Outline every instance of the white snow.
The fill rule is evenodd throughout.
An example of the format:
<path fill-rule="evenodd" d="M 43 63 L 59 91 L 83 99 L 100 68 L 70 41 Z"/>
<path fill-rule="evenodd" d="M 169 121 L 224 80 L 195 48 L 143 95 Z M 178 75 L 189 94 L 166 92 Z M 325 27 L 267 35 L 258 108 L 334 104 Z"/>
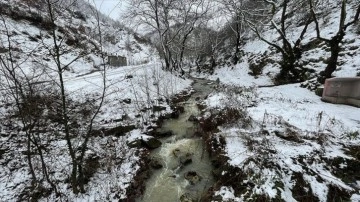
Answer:
<path fill-rule="evenodd" d="M 224 84 L 230 85 L 243 86 L 249 87 L 252 86 L 267 85 L 271 85 L 272 83 L 271 79 L 267 76 L 262 75 L 255 79 L 253 76 L 249 75 L 249 65 L 246 59 L 245 60 L 245 61 L 232 67 L 225 67 L 217 69 L 216 69 L 214 74 L 209 77 L 209 79 L 211 79 L 215 80 L 219 77 L 220 82 Z"/>
<path fill-rule="evenodd" d="M 225 156 L 229 158 L 228 164 L 253 173 L 248 179 L 256 184 L 254 188 L 241 195 L 234 194 L 234 188 L 226 185 L 215 191 L 215 195 L 221 196 L 224 201 L 244 201 L 248 199 L 249 193 L 264 194 L 271 198 L 281 197 L 284 201 L 296 201 L 293 191 L 296 181 L 293 177 L 293 173 L 301 173 L 303 179 L 308 185 L 307 190 L 311 189 L 313 195 L 317 197 L 319 201 L 328 201 L 329 184 L 354 193 L 351 198 L 352 201 L 359 201 L 359 189 L 353 189 L 356 182 L 346 183 L 334 174 L 333 168 L 324 159 L 331 159 L 339 158 L 357 160 L 345 152 L 347 147 L 360 144 L 360 137 L 349 135 L 360 131 L 360 109 L 350 106 L 325 103 L 313 92 L 300 86 L 300 84 L 291 84 L 272 87 L 274 75 L 279 71 L 276 64 L 266 64 L 261 74 L 256 77 L 250 75 L 249 62 L 251 58 L 263 56 L 276 61 L 280 60 L 280 55 L 273 52 L 267 44 L 258 39 L 254 39 L 247 42 L 243 48 L 244 53 L 241 63 L 234 66 L 226 66 L 215 69 L 214 75 L 204 77 L 214 80 L 219 79 L 221 84 L 227 85 L 217 92 L 211 93 L 204 102 L 208 107 L 220 110 L 224 108 L 237 106 L 248 114 L 252 121 L 251 127 L 241 128 L 237 126 L 219 127 L 221 132 L 217 133 L 217 137 L 223 136 L 226 142 L 225 149 Z M 349 28 L 342 44 L 343 49 L 339 58 L 339 68 L 334 72 L 333 76 L 355 76 L 360 66 L 359 52 L 360 40 L 355 33 L 355 26 Z M 327 66 L 322 62 L 331 55 L 322 47 L 326 44 L 322 43 L 319 47 L 304 52 L 301 61 L 310 61 L 304 67 L 315 69 L 317 73 Z M 322 36 L 330 39 L 338 27 L 338 12 L 333 12 L 329 9 L 327 22 L 320 20 Z M 309 43 L 316 38 L 315 25 L 311 23 L 303 40 L 303 44 Z M 262 34 L 266 39 L 278 43 L 274 30 L 266 30 Z M 299 35 L 302 28 L 290 27 L 289 37 L 294 41 Z M 276 133 L 288 134 L 291 130 L 294 140 L 286 140 L 276 135 Z M 272 162 L 273 166 L 269 168 L 261 163 L 266 160 Z M 341 163 L 338 168 L 346 170 L 347 164 Z M 243 93 L 240 89 L 244 88 L 251 89 Z M 349 16 L 354 15 L 349 9 Z M 275 181 L 281 184 L 276 186 Z M 263 133 L 264 129 L 268 133 Z M 227 91 L 223 89 L 232 89 Z"/>
<path fill-rule="evenodd" d="M 221 187 L 219 191 L 216 191 L 214 195 L 217 196 L 221 196 L 223 201 L 232 201 L 237 202 L 244 201 L 239 198 L 235 197 L 233 188 L 229 187 L 223 187 L 225 186 Z"/>
<path fill-rule="evenodd" d="M 48 168 L 52 178 L 56 178 L 57 187 L 64 196 L 61 200 L 76 201 L 115 201 L 126 198 L 126 190 L 133 181 L 134 176 L 140 167 L 140 157 L 143 151 L 129 148 L 126 143 L 141 138 L 145 139 L 149 136 L 144 135 L 147 126 L 155 126 L 154 120 L 166 113 L 170 113 L 170 108 L 166 100 L 190 87 L 192 81 L 188 79 L 183 79 L 163 70 L 154 51 L 150 46 L 138 42 L 130 31 L 119 25 L 102 17 L 100 28 L 104 37 L 102 45 L 98 43 L 95 31 L 98 30 L 96 19 L 89 12 L 89 7 L 80 11 L 88 17 L 85 21 L 69 17 L 71 13 L 67 10 L 60 14 L 72 19 L 71 26 L 79 32 L 78 36 L 69 31 L 69 36 L 84 44 L 83 49 L 75 46 L 69 46 L 60 38 L 65 37 L 63 33 L 57 31 L 58 42 L 66 53 L 62 54 L 60 59 L 63 66 L 70 64 L 67 70 L 63 71 L 65 88 L 67 94 L 72 100 L 81 102 L 89 101 L 96 106 L 102 94 L 104 77 L 106 85 L 104 104 L 94 122 L 94 129 L 104 130 L 122 125 L 133 125 L 137 128 L 121 137 L 110 136 L 100 137 L 92 137 L 88 144 L 86 155 L 98 154 L 100 166 L 86 186 L 86 194 L 74 195 L 65 180 L 69 178 L 71 160 L 68 153 L 66 141 L 59 138 L 54 139 L 53 135 L 45 136 L 42 140 L 51 146 L 45 156 Z M 50 86 L 52 81 L 58 81 L 57 67 L 49 51 L 53 46 L 53 41 L 48 32 L 37 27 L 26 21 L 15 21 L 3 15 L 8 31 L 12 33 L 10 38 L 11 46 L 15 48 L 13 52 L 17 73 L 24 78 L 36 77 L 36 81 L 45 81 L 44 86 Z M 31 178 L 28 168 L 26 157 L 26 141 L 24 132 L 8 130 L 1 122 L 0 127 L 0 135 L 1 148 L 6 151 L 2 156 L 0 170 L 0 201 L 9 201 L 20 200 L 20 194 L 28 192 Z M 106 54 L 127 56 L 128 66 L 120 67 L 110 67 L 106 65 L 106 74 L 102 71 L 107 59 L 103 60 L 97 49 L 101 47 Z M 1 71 L 0 76 L 0 119 L 5 121 L 9 109 L 4 104 L 10 102 L 4 92 L 9 89 Z M 0 47 L 7 47 L 8 40 L 5 27 L 0 21 Z M 1 0 L 1 2 L 18 7 L 26 12 L 31 8 L 19 3 L 21 1 L 9 1 Z M 67 27 L 69 22 L 59 17 L 56 22 L 58 26 Z M 59 199 L 53 194 L 39 200 L 42 201 L 55 201 Z M 165 107 L 165 111 L 151 112 L 154 105 Z M 42 171 L 38 159 L 34 157 L 35 169 Z M 73 146 L 80 146 L 81 143 L 80 138 L 74 138 Z M 87 51 L 84 57 L 77 58 L 83 50 Z M 58 126 L 54 126 L 54 131 L 61 130 Z M 42 14 L 40 10 L 33 10 L 37 13 Z M 78 31 L 83 28 L 84 32 Z"/>

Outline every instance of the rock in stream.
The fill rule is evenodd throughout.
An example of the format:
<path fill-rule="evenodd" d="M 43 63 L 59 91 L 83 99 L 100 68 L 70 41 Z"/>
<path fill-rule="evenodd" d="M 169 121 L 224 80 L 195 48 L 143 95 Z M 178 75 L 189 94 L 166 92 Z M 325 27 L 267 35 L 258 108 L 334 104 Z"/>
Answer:
<path fill-rule="evenodd" d="M 202 177 L 201 176 L 197 174 L 198 173 L 194 171 L 190 171 L 186 173 L 185 173 L 184 177 L 189 181 L 191 185 L 194 185 L 200 181 L 201 181 Z"/>

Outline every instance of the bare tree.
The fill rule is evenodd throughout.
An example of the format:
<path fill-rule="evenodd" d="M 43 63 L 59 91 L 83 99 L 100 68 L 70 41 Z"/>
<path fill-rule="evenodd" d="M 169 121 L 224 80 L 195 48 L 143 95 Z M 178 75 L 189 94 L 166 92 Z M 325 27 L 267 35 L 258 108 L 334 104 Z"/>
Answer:
<path fill-rule="evenodd" d="M 201 24 L 201 20 L 206 16 L 211 4 L 204 0 L 187 0 L 183 1 L 177 0 L 133 0 L 135 1 L 128 1 L 132 8 L 128 17 L 132 19 L 137 19 L 138 23 L 143 26 L 146 26 L 149 32 L 156 33 L 156 38 L 160 55 L 164 60 L 165 64 L 165 69 L 172 71 L 173 70 L 179 70 L 183 72 L 182 67 L 188 39 L 195 27 Z"/>
<path fill-rule="evenodd" d="M 94 17 L 95 16 L 97 24 L 97 28 L 96 32 L 98 33 L 99 37 L 98 41 L 100 45 L 100 55 L 102 63 L 102 68 L 101 66 L 102 72 L 102 91 L 98 99 L 99 99 L 99 103 L 97 107 L 95 109 L 89 120 L 89 124 L 86 131 L 84 140 L 81 146 L 81 149 L 80 154 L 78 158 L 79 166 L 78 170 L 79 174 L 79 186 L 81 191 L 84 192 L 84 160 L 87 147 L 89 141 L 93 132 L 95 119 L 98 115 L 100 112 L 105 100 L 105 96 L 107 87 L 106 78 L 106 55 L 104 51 L 103 50 L 103 34 L 102 29 L 100 23 L 100 14 L 98 10 L 94 9 L 93 10 L 92 9 Z"/>
<path fill-rule="evenodd" d="M 197 72 L 199 73 L 203 71 L 208 71 L 211 75 L 214 71 L 217 64 L 218 66 L 219 60 L 218 62 L 219 57 L 221 54 L 221 50 L 224 46 L 225 40 L 229 37 L 220 31 L 215 31 L 211 29 L 207 28 L 203 28 L 199 31 L 200 36 L 196 36 L 195 40 L 200 40 L 201 42 L 199 47 L 195 47 L 194 51 L 196 58 L 196 59 L 195 63 L 197 68 Z"/>
<path fill-rule="evenodd" d="M 1 17 L 2 24 L 5 29 L 6 42 L 7 46 L 7 53 L 0 55 L 0 72 L 4 79 L 2 84 L 3 96 L 9 98 L 15 103 L 9 112 L 12 115 L 9 115 L 10 119 L 15 119 L 20 121 L 21 131 L 26 135 L 26 154 L 30 173 L 32 178 L 31 187 L 31 191 L 35 192 L 37 188 L 42 188 L 43 186 L 42 182 L 44 178 L 49 184 L 56 194 L 58 194 L 57 188 L 52 179 L 50 179 L 48 164 L 43 154 L 48 150 L 44 146 L 44 142 L 37 131 L 39 127 L 42 127 L 48 123 L 45 115 L 48 102 L 54 102 L 51 99 L 54 95 L 43 89 L 39 92 L 39 84 L 35 83 L 39 78 L 42 72 L 31 75 L 28 75 L 20 65 L 29 59 L 34 50 L 27 53 L 25 59 L 20 62 L 16 62 L 13 44 L 12 43 L 12 35 L 8 28 L 6 21 L 2 14 Z M 39 161 L 41 166 L 38 170 L 35 165 Z M 38 155 L 34 155 L 35 152 Z M 30 198 L 32 197 L 30 192 Z"/>
<path fill-rule="evenodd" d="M 3 16 L 10 13 L 0 13 L 1 30 L 6 39 L 1 36 L 0 47 L 0 75 L 1 99 L 8 99 L 11 107 L 8 111 L 10 117 L 18 127 L 19 139 L 26 138 L 26 152 L 27 162 L 31 177 L 31 194 L 35 196 L 35 191 L 44 188 L 51 192 L 55 192 L 56 196 L 60 196 L 57 180 L 59 168 L 54 168 L 54 152 L 60 148 L 50 146 L 51 141 L 65 140 L 67 150 L 71 160 L 64 170 L 70 169 L 70 173 L 65 173 L 69 178 L 73 193 L 85 192 L 85 185 L 89 179 L 86 166 L 88 146 L 96 126 L 96 120 L 104 103 L 107 86 L 106 81 L 106 56 L 103 47 L 103 34 L 102 16 L 94 8 L 92 12 L 97 22 L 94 38 L 86 37 L 74 39 L 70 30 L 65 27 L 72 24 L 73 17 L 69 15 L 71 8 L 78 0 L 43 0 L 38 2 L 40 13 L 30 13 L 35 15 L 40 31 L 36 47 L 36 51 L 25 52 L 20 48 L 15 51 L 16 37 L 23 36 L 12 31 L 14 27 L 8 28 L 8 19 Z M 95 52 L 102 59 L 100 68 L 101 80 L 101 92 L 96 92 L 91 99 L 76 99 L 71 90 L 66 87 L 65 73 L 77 61 L 88 55 L 92 45 L 98 48 Z M 44 51 L 48 53 L 47 57 L 39 61 L 34 55 Z M 24 64 L 28 59 L 35 63 L 33 72 L 31 65 Z M 70 54 L 75 57 L 69 61 L 66 57 Z M 69 24 L 65 25 L 60 24 L 67 19 Z M 30 196 L 26 199 L 38 200 Z M 26 20 L 34 19 L 30 17 Z"/>
<path fill-rule="evenodd" d="M 320 3 L 313 0 L 309 0 L 310 7 L 312 16 L 315 22 L 316 26 L 316 30 L 317 38 L 322 41 L 326 42 L 330 49 L 331 54 L 326 66 L 325 70 L 320 73 L 320 77 L 318 79 L 320 83 L 324 83 L 326 78 L 331 78 L 332 73 L 336 70 L 337 66 L 338 57 L 341 49 L 339 44 L 342 42 L 345 35 L 348 27 L 358 22 L 360 13 L 360 3 L 357 4 L 355 14 L 350 21 L 346 23 L 347 13 L 347 8 L 348 0 L 341 0 L 341 8 L 339 19 L 339 26 L 337 31 L 335 35 L 330 38 L 325 38 L 321 36 L 321 32 L 320 30 L 318 18 L 316 12 L 316 6 Z"/>
<path fill-rule="evenodd" d="M 173 66 L 175 70 L 181 70 L 183 75 L 184 71 L 182 67 L 184 58 L 185 52 L 190 50 L 191 44 L 187 44 L 193 32 L 196 28 L 201 26 L 206 20 L 208 16 L 207 16 L 211 5 L 203 0 L 198 1 L 181 1 L 180 7 L 178 7 L 178 11 L 181 17 L 176 23 L 173 30 L 176 30 L 175 34 L 173 34 L 174 40 L 173 45 L 171 46 L 174 53 Z"/>
<path fill-rule="evenodd" d="M 233 55 L 233 63 L 236 64 L 238 63 L 240 59 L 240 55 L 241 45 L 242 39 L 246 31 L 246 25 L 247 25 L 245 17 L 246 16 L 244 13 L 251 9 L 247 7 L 253 2 L 242 0 L 225 0 L 223 1 L 219 1 L 219 3 L 223 5 L 224 9 L 220 10 L 225 13 L 222 15 L 230 15 L 229 18 L 227 25 L 225 26 L 231 33 L 228 37 L 234 41 L 232 44 L 235 46 L 235 51 Z"/>
<path fill-rule="evenodd" d="M 277 82 L 281 83 L 285 83 L 298 81 L 302 81 L 300 67 L 296 63 L 301 57 L 301 42 L 307 30 L 308 26 L 312 21 L 311 15 L 304 14 L 304 23 L 303 28 L 299 36 L 295 42 L 292 41 L 288 35 L 288 24 L 289 16 L 293 15 L 297 9 L 308 8 L 307 2 L 303 1 L 297 2 L 296 5 L 290 4 L 290 0 L 284 0 L 279 3 L 275 1 L 268 0 L 264 0 L 265 5 L 267 5 L 270 9 L 269 21 L 271 26 L 275 29 L 280 38 L 281 44 L 271 41 L 267 39 L 262 35 L 258 25 L 263 23 L 256 22 L 258 23 L 253 22 L 251 19 L 247 18 L 247 21 L 250 27 L 258 37 L 260 39 L 281 53 L 282 57 L 280 74 L 276 78 Z M 241 12 L 244 16 L 250 13 L 250 15 L 264 16 L 267 13 L 263 13 L 264 11 L 260 9 L 260 11 L 254 10 L 254 12 L 250 11 Z M 276 13 L 281 11 L 280 19 L 276 19 Z M 305 12 L 309 13 L 309 9 L 306 9 Z"/>
<path fill-rule="evenodd" d="M 85 51 L 81 53 L 71 61 L 67 63 L 63 63 L 62 56 L 65 54 L 63 40 L 58 38 L 58 29 L 56 25 L 56 20 L 59 14 L 59 8 L 58 1 L 54 0 L 46 0 L 48 18 L 52 24 L 50 32 L 53 42 L 52 46 L 47 47 L 56 67 L 56 73 L 58 74 L 58 78 L 56 82 L 59 88 L 60 94 L 60 123 L 63 127 L 64 137 L 67 143 L 67 147 L 71 158 L 71 170 L 70 179 L 73 192 L 76 194 L 80 192 L 85 193 L 84 184 L 85 184 L 84 175 L 84 158 L 88 143 L 93 131 L 94 121 L 99 113 L 105 99 L 106 85 L 106 69 L 105 56 L 102 50 L 102 34 L 100 24 L 100 19 L 99 14 L 95 11 L 95 16 L 98 22 L 97 26 L 100 46 L 101 57 L 103 61 L 102 72 L 103 77 L 102 84 L 102 91 L 99 97 L 97 98 L 98 102 L 90 107 L 90 115 L 87 111 L 88 116 L 87 123 L 85 127 L 85 131 L 77 130 L 73 130 L 70 123 L 79 122 L 83 118 L 75 113 L 81 109 L 76 110 L 72 109 L 71 101 L 65 87 L 64 72 L 73 62 L 86 55 Z M 73 144 L 73 139 L 74 135 L 82 142 L 79 146 Z M 79 103 L 78 107 L 82 107 Z M 80 134 L 72 134 L 76 132 Z"/>

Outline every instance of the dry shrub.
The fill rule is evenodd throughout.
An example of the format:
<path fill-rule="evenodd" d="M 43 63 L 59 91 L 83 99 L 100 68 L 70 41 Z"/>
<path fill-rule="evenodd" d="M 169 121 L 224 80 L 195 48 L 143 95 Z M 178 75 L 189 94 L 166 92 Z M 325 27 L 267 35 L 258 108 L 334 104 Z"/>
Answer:
<path fill-rule="evenodd" d="M 302 202 L 309 201 L 316 201 L 320 200 L 316 197 L 314 195 L 310 186 L 310 184 L 303 179 L 303 174 L 301 173 L 295 172 L 292 177 L 292 181 L 293 179 L 295 181 L 295 185 L 292 190 L 293 196 L 297 201 L 304 201 Z"/>
<path fill-rule="evenodd" d="M 240 121 L 246 125 L 250 123 L 248 116 L 246 112 L 239 109 L 228 107 L 226 107 L 220 111 L 216 110 L 212 110 L 211 115 L 208 117 L 203 117 L 200 121 L 200 127 L 206 132 L 214 131 L 218 128 L 217 127 L 221 125 L 225 125 L 237 123 Z"/>
<path fill-rule="evenodd" d="M 329 187 L 328 195 L 327 196 L 327 200 L 332 202 L 339 201 L 350 201 L 351 195 L 348 191 L 343 189 L 343 188 L 338 187 L 335 185 L 331 184 L 327 187 Z"/>

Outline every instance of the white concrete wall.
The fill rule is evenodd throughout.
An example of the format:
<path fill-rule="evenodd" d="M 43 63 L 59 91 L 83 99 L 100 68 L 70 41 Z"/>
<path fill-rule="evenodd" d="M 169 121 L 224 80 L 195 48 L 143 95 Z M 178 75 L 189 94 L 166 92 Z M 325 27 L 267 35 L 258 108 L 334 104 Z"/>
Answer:
<path fill-rule="evenodd" d="M 355 106 L 360 107 L 360 77 L 343 77 L 341 78 L 336 78 L 326 79 L 323 92 L 322 99 L 323 101 L 338 104 L 346 104 Z"/>

